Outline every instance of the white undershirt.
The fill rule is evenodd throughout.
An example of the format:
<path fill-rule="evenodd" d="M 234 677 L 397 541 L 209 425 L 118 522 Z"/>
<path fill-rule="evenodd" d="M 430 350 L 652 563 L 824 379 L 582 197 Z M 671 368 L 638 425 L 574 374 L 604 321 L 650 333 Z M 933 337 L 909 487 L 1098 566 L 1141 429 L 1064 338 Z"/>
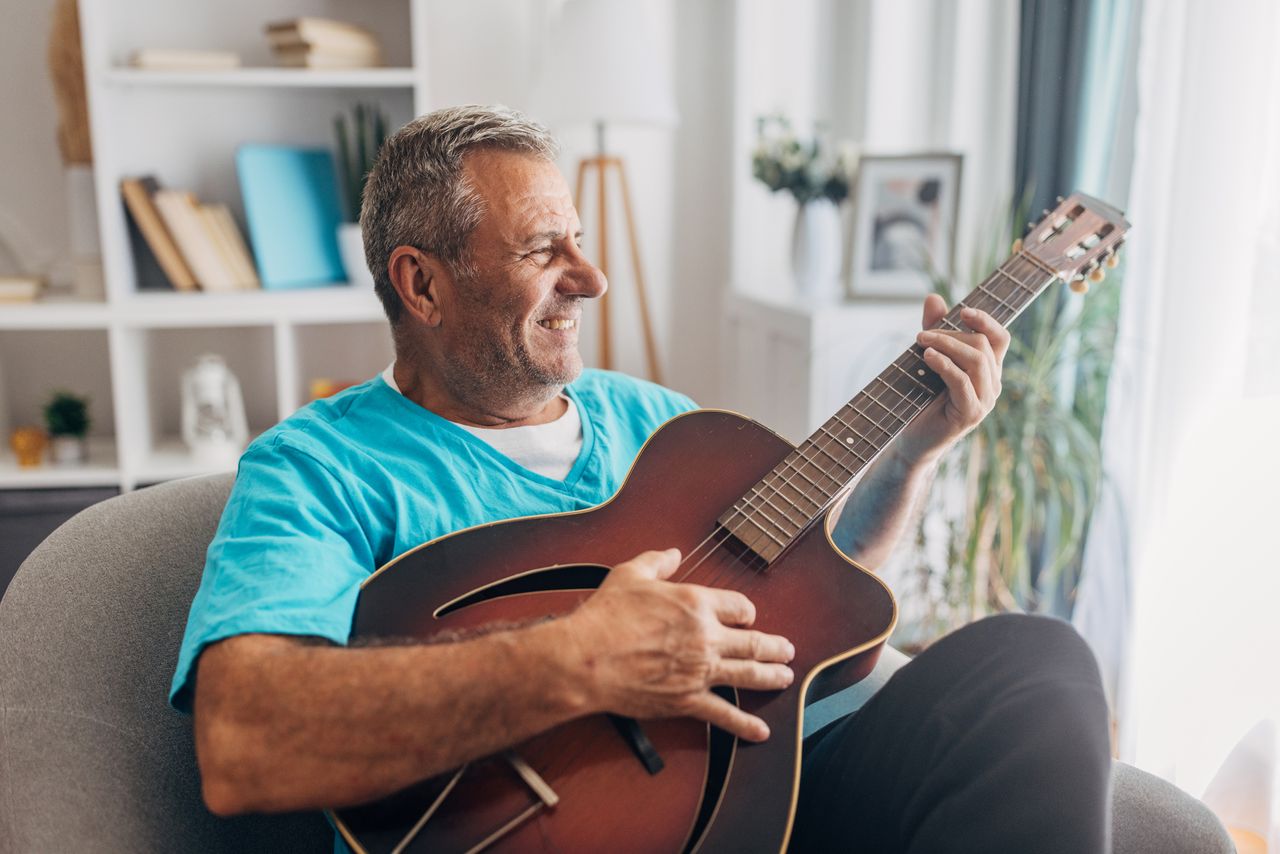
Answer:
<path fill-rule="evenodd" d="M 577 460 L 583 444 L 582 426 L 577 406 L 562 393 L 561 396 L 568 404 L 564 414 L 552 422 L 529 426 L 502 428 L 483 428 L 453 422 L 523 467 L 554 480 L 562 480 L 569 474 Z M 382 371 L 382 378 L 396 393 L 401 391 L 394 378 L 394 363 Z"/>

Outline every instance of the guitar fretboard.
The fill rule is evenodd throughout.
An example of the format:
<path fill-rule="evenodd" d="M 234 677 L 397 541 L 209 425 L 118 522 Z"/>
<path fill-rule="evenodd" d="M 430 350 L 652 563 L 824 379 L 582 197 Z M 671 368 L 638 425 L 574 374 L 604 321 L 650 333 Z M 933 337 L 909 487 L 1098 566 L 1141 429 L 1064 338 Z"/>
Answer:
<path fill-rule="evenodd" d="M 941 378 L 923 361 L 924 348 L 916 343 L 896 359 L 718 519 L 719 523 L 766 562 L 772 562 L 796 537 L 818 519 L 884 448 L 946 388 Z M 969 331 L 960 320 L 960 311 L 967 306 L 983 310 L 1007 327 L 1058 275 L 1026 252 L 1018 252 L 1008 259 L 943 317 L 934 328 Z"/>

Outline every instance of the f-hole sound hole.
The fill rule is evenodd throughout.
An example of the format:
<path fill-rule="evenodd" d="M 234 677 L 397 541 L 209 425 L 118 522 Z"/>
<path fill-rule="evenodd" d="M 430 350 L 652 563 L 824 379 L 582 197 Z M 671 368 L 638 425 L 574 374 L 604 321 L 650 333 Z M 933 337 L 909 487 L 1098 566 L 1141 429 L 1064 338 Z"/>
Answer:
<path fill-rule="evenodd" d="M 697 818 L 685 850 L 686 854 L 694 849 L 703 836 L 718 805 L 725 785 L 736 741 L 733 735 L 714 726 L 709 726 L 709 737 L 708 774 Z M 712 687 L 713 692 L 734 705 L 738 704 L 736 692 L 732 687 Z"/>
<path fill-rule="evenodd" d="M 489 585 L 450 603 L 439 611 L 435 616 L 442 617 L 459 610 L 499 597 L 547 591 L 593 589 L 599 586 L 608 573 L 608 568 L 600 565 L 565 565 L 524 573 Z"/>

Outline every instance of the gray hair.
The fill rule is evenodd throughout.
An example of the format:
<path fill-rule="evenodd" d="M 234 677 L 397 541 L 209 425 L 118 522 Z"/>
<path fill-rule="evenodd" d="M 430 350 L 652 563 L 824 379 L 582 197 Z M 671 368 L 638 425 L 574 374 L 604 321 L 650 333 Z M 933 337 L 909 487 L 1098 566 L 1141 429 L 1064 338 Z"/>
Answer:
<path fill-rule="evenodd" d="M 396 247 L 408 244 L 437 257 L 452 269 L 464 274 L 469 269 L 468 238 L 484 214 L 483 202 L 463 172 L 463 156 L 472 149 L 495 149 L 519 151 L 552 160 L 558 155 L 558 144 L 546 128 L 503 106 L 466 105 L 440 109 L 417 118 L 386 139 L 364 186 L 360 217 L 366 260 L 374 278 L 376 292 L 393 327 L 398 322 L 404 306 L 388 275 L 388 260 Z"/>

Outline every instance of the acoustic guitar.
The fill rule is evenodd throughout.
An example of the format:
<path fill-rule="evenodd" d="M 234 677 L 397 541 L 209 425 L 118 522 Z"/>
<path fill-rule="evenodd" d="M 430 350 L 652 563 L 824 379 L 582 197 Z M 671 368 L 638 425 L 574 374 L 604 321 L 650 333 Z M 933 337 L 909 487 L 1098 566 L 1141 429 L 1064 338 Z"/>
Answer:
<path fill-rule="evenodd" d="M 501 753 L 420 783 L 381 801 L 329 814 L 348 844 L 357 852 L 557 851 L 562 852 L 779 852 L 788 844 L 798 792 L 803 706 L 868 675 L 897 621 L 896 600 L 881 580 L 840 553 L 830 537 L 829 512 L 859 473 L 945 388 L 914 344 L 797 448 L 749 418 L 726 411 L 699 410 L 673 418 L 651 435 L 615 497 L 591 510 L 502 521 L 456 532 L 412 549 L 379 569 L 363 584 L 354 618 L 353 637 L 423 638 L 501 623 L 522 623 L 569 613 L 592 594 L 611 567 L 645 550 L 678 547 L 684 559 L 672 580 L 739 590 L 751 599 L 758 610 L 754 629 L 789 637 L 797 651 L 791 665 L 800 678 L 782 691 L 720 690 L 723 697 L 765 720 L 774 735 L 762 744 L 747 743 L 694 718 L 637 721 L 607 714 L 573 720 Z M 1006 326 L 1056 279 L 1082 290 L 1112 264 L 1128 225 L 1120 211 L 1082 194 L 1074 194 L 1036 224 L 1007 260 L 936 325 L 956 331 L 962 306 L 983 309 Z"/>

